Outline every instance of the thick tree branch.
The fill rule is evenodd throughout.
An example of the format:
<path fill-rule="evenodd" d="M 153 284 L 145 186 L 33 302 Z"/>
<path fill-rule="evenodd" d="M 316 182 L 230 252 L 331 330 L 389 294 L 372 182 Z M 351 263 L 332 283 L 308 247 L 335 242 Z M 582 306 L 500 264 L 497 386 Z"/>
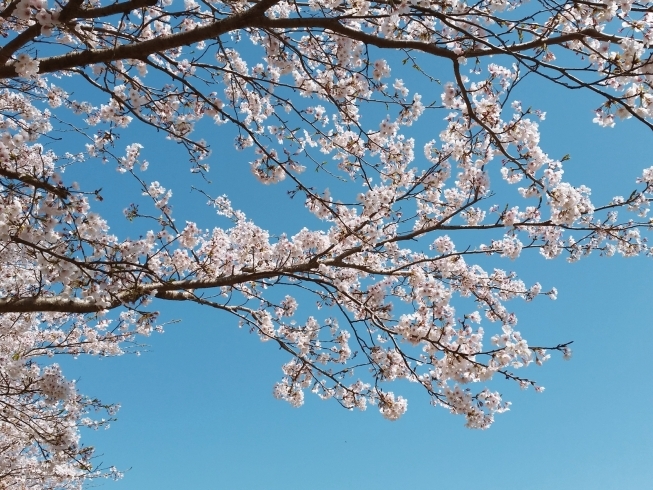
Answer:
<path fill-rule="evenodd" d="M 75 18 L 86 19 L 94 19 L 119 14 L 124 14 L 142 8 L 155 6 L 158 0 L 132 0 L 125 2 L 112 4 L 107 6 L 89 9 L 77 9 L 71 16 Z"/>
<path fill-rule="evenodd" d="M 217 22 L 191 30 L 167 36 L 163 36 L 138 43 L 128 44 L 109 49 L 94 49 L 70 53 L 63 55 L 39 59 L 39 73 L 41 74 L 70 69 L 98 63 L 107 63 L 118 60 L 131 59 L 145 59 L 151 54 L 168 50 L 218 37 L 228 32 L 246 28 L 251 26 L 255 18 L 263 15 L 266 10 L 276 4 L 280 0 L 263 0 L 244 12 L 235 14 Z M 0 68 L 0 79 L 14 78 L 16 74 L 15 68 L 11 65 L 5 65 Z"/>
<path fill-rule="evenodd" d="M 311 271 L 317 268 L 318 264 L 314 262 L 309 262 L 303 264 L 266 271 L 235 274 L 210 280 L 202 279 L 194 279 L 164 282 L 156 282 L 140 285 L 136 288 L 112 296 L 111 301 L 104 303 L 91 299 L 67 298 L 56 296 L 44 297 L 8 298 L 0 300 L 0 313 L 7 313 L 36 312 L 40 311 L 70 313 L 91 313 L 113 309 L 125 304 L 135 302 L 147 295 L 152 295 L 160 299 L 176 300 L 183 299 L 184 291 L 216 288 L 263 280 L 285 275 Z"/>
<path fill-rule="evenodd" d="M 0 168 L 0 176 L 19 181 L 32 187 L 44 190 L 63 199 L 67 198 L 70 194 L 68 190 L 64 187 L 56 186 L 27 174 L 21 174 L 4 168 Z"/>
<path fill-rule="evenodd" d="M 107 49 L 92 49 L 39 59 L 39 73 L 43 74 L 101 63 L 109 63 L 115 60 L 132 59 L 144 59 L 153 54 L 211 39 L 217 38 L 228 32 L 248 28 L 275 29 L 324 29 L 364 43 L 385 49 L 413 50 L 452 60 L 461 57 L 473 58 L 501 54 L 512 54 L 546 46 L 557 45 L 588 37 L 618 44 L 623 38 L 602 33 L 594 29 L 585 29 L 580 31 L 507 46 L 498 46 L 469 50 L 459 54 L 436 45 L 422 42 L 392 39 L 366 33 L 343 25 L 339 18 L 285 18 L 275 19 L 264 16 L 265 11 L 275 4 L 279 0 L 264 0 L 248 10 L 204 26 L 187 31 Z M 131 2 L 121 3 L 95 9 L 74 11 L 68 15 L 72 17 L 93 18 L 119 13 L 150 5 L 153 0 L 135 0 Z M 32 32 L 37 27 L 33 26 L 0 50 L 0 62 L 5 63 L 12 54 L 34 36 Z M 10 65 L 0 66 L 0 79 L 15 77 L 15 69 Z"/>
<path fill-rule="evenodd" d="M 0 65 L 5 65 L 14 53 L 34 39 L 40 34 L 42 26 L 37 21 L 15 37 L 15 38 L 0 49 Z M 59 22 L 64 23 L 71 19 L 82 4 L 84 0 L 70 0 L 69 3 L 64 6 L 59 15 Z"/>

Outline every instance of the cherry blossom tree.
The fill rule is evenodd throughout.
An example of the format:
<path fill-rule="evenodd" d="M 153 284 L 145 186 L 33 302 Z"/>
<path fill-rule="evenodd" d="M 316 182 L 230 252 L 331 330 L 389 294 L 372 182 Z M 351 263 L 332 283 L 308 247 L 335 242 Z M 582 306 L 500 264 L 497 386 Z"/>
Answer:
<path fill-rule="evenodd" d="M 608 127 L 632 117 L 653 128 L 652 61 L 653 11 L 646 2 L 619 1 L 419 0 L 183 0 L 71 1 L 3 0 L 1 9 L 0 88 L 0 487 L 5 488 L 78 488 L 90 478 L 120 475 L 115 469 L 95 466 L 92 449 L 80 443 L 79 427 L 102 427 L 117 408 L 83 395 L 48 358 L 59 354 L 113 356 L 129 350 L 138 337 L 162 328 L 156 305 L 171 301 L 193 302 L 222 312 L 288 354 L 273 395 L 299 407 L 308 391 L 353 410 L 375 405 L 384 417 L 394 421 L 407 410 L 407 401 L 390 382 L 403 379 L 421 386 L 432 403 L 463 417 L 470 428 L 487 428 L 509 405 L 494 388 L 494 377 L 541 390 L 520 368 L 544 363 L 555 350 L 570 357 L 569 343 L 533 347 L 515 328 L 517 320 L 507 301 L 557 293 L 520 280 L 515 273 L 482 266 L 487 255 L 515 259 L 530 249 L 548 259 L 564 256 L 572 262 L 591 254 L 632 256 L 650 253 L 640 230 L 651 225 L 646 213 L 653 194 L 653 167 L 644 169 L 629 197 L 593 204 L 589 187 L 572 185 L 563 179 L 563 159 L 551 158 L 540 145 L 539 122 L 545 114 L 516 100 L 512 89 L 533 79 L 594 93 L 600 100 L 593 123 Z M 234 143 L 263 185 L 291 181 L 292 192 L 323 225 L 275 237 L 232 206 L 228 196 L 203 195 L 216 212 L 216 227 L 208 230 L 172 213 L 171 191 L 149 177 L 142 144 L 119 145 L 118 137 L 127 129 L 150 126 L 184 147 L 200 188 L 209 171 L 211 146 L 224 145 L 224 136 L 209 142 L 195 136 L 199 127 L 211 123 L 236 135 Z M 110 163 L 142 189 L 125 210 L 125 217 L 141 226 L 138 240 L 111 234 L 108 221 L 91 209 L 102 193 L 65 177 L 65 170 L 84 160 Z M 410 137 L 413 125 L 444 119 L 443 127 L 426 142 Z M 297 315 L 298 301 L 311 296 L 318 309 L 309 317 Z M 318 181 L 301 174 L 306 168 L 320 170 Z M 93 416 L 96 410 L 107 410 L 106 419 Z"/>

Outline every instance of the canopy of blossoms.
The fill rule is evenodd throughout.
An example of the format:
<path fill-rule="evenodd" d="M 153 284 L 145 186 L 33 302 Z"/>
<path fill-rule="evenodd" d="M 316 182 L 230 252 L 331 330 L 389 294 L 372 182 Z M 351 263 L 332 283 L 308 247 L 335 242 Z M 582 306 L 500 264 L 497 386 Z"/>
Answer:
<path fill-rule="evenodd" d="M 653 189 L 653 167 L 643 170 L 630 195 L 595 204 L 589 188 L 565 182 L 562 164 L 540 146 L 539 122 L 545 113 L 522 106 L 511 90 L 528 76 L 600 96 L 594 123 L 608 127 L 627 117 L 653 128 L 652 60 L 653 14 L 648 4 L 628 1 L 406 0 L 245 1 L 173 0 L 85 1 L 3 0 L 0 9 L 0 110 L 0 481 L 3 488 L 79 488 L 87 479 L 119 475 L 117 470 L 95 467 L 92 450 L 80 443 L 79 427 L 99 427 L 111 419 L 116 407 L 82 395 L 49 358 L 56 354 L 113 356 L 125 352 L 141 336 L 161 328 L 156 305 L 169 301 L 194 302 L 223 312 L 288 354 L 274 395 L 299 407 L 308 391 L 350 409 L 373 406 L 392 421 L 407 411 L 407 401 L 392 382 L 403 379 L 421 386 L 433 404 L 460 415 L 471 428 L 487 428 L 509 405 L 496 390 L 494 377 L 542 390 L 521 369 L 548 360 L 551 350 L 570 356 L 569 343 L 533 347 L 519 332 L 508 300 L 557 295 L 504 270 L 483 267 L 484 256 L 515 258 L 530 249 L 550 260 L 562 255 L 572 262 L 592 253 L 631 256 L 650 253 L 643 235 Z M 205 196 L 216 212 L 216 228 L 206 229 L 172 212 L 171 191 L 151 178 L 142 144 L 119 145 L 118 138 L 124 131 L 149 125 L 186 148 L 191 172 L 206 177 L 211 150 L 226 143 L 195 137 L 197 127 L 211 123 L 238 134 L 234 143 L 263 185 L 286 180 L 323 226 L 275 237 L 232 206 L 228 196 Z M 142 189 L 124 215 L 141 226 L 138 240 L 113 235 L 106 219 L 92 210 L 100 192 L 67 179 L 63 170 L 82 161 L 110 162 Z M 411 138 L 411 126 L 445 120 L 427 142 Z M 308 296 L 321 308 L 309 317 L 296 314 L 299 300 Z M 301 174 L 306 168 L 327 170 L 317 185 Z M 75 138 L 49 144 L 64 128 L 75 128 Z M 91 416 L 98 408 L 109 412 L 106 419 Z M 499 191 L 514 189 L 509 200 Z"/>

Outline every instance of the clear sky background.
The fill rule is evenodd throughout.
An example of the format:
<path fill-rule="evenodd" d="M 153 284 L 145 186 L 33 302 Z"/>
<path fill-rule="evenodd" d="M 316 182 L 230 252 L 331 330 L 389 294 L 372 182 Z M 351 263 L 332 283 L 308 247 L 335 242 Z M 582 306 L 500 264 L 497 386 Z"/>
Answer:
<path fill-rule="evenodd" d="M 103 488 L 119 490 L 167 489 L 374 489 L 381 488 L 512 489 L 653 489 L 652 355 L 653 349 L 653 260 L 645 258 L 632 259 L 591 257 L 570 265 L 563 258 L 547 262 L 535 251 L 513 262 L 507 259 L 494 264 L 517 272 L 529 285 L 538 280 L 546 290 L 555 285 L 560 293 L 556 302 L 542 297 L 531 303 L 519 301 L 507 304 L 519 317 L 518 328 L 532 345 L 553 345 L 573 339 L 574 358 L 567 363 L 556 353 L 546 365 L 521 371 L 547 388 L 541 395 L 498 380 L 491 385 L 514 404 L 487 432 L 465 429 L 463 418 L 430 406 L 426 395 L 407 383 L 399 383 L 393 390 L 409 398 L 409 411 L 398 422 L 388 422 L 372 406 L 365 412 L 348 412 L 333 401 L 324 402 L 307 392 L 306 404 L 298 410 L 272 397 L 272 387 L 281 377 L 280 365 L 288 359 L 282 352 L 239 327 L 230 316 L 193 305 L 161 305 L 165 317 L 183 320 L 167 327 L 165 333 L 142 340 L 149 345 L 141 356 L 129 355 L 118 358 L 59 359 L 68 377 L 77 379 L 80 392 L 123 405 L 109 431 L 84 431 L 84 441 L 99 448 L 100 460 L 126 471 L 123 481 L 102 483 Z M 541 125 L 543 149 L 556 158 L 571 153 L 565 175 L 570 182 L 592 187 L 595 204 L 606 202 L 614 195 L 629 195 L 642 168 L 652 165 L 653 134 L 638 122 L 626 121 L 609 130 L 591 124 L 597 99 L 533 83 L 518 90 L 517 98 L 548 113 Z M 200 185 L 212 195 L 226 194 L 260 226 L 291 234 L 303 227 L 306 217 L 300 201 L 287 198 L 285 185 L 264 187 L 249 172 L 250 154 L 232 151 L 232 133 L 225 127 L 204 128 L 205 136 L 213 147 L 211 185 L 192 177 L 181 148 L 148 130 L 136 131 L 136 125 L 121 140 L 120 145 L 141 140 L 152 168 L 143 176 L 173 189 L 173 210 L 178 221 L 196 220 L 204 227 L 225 226 L 189 186 Z M 89 186 L 104 187 L 105 203 L 98 209 L 111 218 L 112 231 L 121 236 L 141 234 L 143 228 L 126 222 L 111 196 L 128 196 L 130 183 L 111 166 L 89 162 L 77 169 Z M 447 111 L 431 111 L 412 134 L 422 144 L 436 136 Z M 313 313 L 310 304 L 300 304 L 298 319 Z M 489 338 L 500 326 L 484 323 Z M 438 98 L 441 88 L 433 85 L 428 95 Z M 442 82 L 453 78 L 443 71 Z M 512 204 L 526 205 L 519 198 Z"/>

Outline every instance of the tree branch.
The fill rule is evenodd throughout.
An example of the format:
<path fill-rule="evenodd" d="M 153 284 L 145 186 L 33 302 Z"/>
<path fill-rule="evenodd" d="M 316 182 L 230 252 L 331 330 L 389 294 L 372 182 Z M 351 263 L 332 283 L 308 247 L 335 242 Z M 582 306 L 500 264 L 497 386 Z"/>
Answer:
<path fill-rule="evenodd" d="M 255 18 L 263 15 L 265 11 L 281 0 L 263 0 L 246 11 L 235 14 L 217 22 L 191 30 L 136 43 L 122 45 L 115 48 L 105 49 L 93 49 L 40 59 L 39 64 L 39 74 L 49 73 L 99 63 L 108 63 L 115 60 L 132 59 L 146 59 L 150 54 L 161 52 L 213 38 L 218 37 L 230 31 L 251 27 Z M 0 79 L 7 79 L 16 77 L 16 72 L 14 66 L 6 64 L 0 68 Z"/>
<path fill-rule="evenodd" d="M 2 168 L 0 168 L 0 175 L 7 178 L 17 180 L 32 187 L 42 189 L 63 199 L 69 197 L 70 193 L 66 188 L 53 185 L 47 182 L 38 179 L 28 174 L 22 174 Z"/>

